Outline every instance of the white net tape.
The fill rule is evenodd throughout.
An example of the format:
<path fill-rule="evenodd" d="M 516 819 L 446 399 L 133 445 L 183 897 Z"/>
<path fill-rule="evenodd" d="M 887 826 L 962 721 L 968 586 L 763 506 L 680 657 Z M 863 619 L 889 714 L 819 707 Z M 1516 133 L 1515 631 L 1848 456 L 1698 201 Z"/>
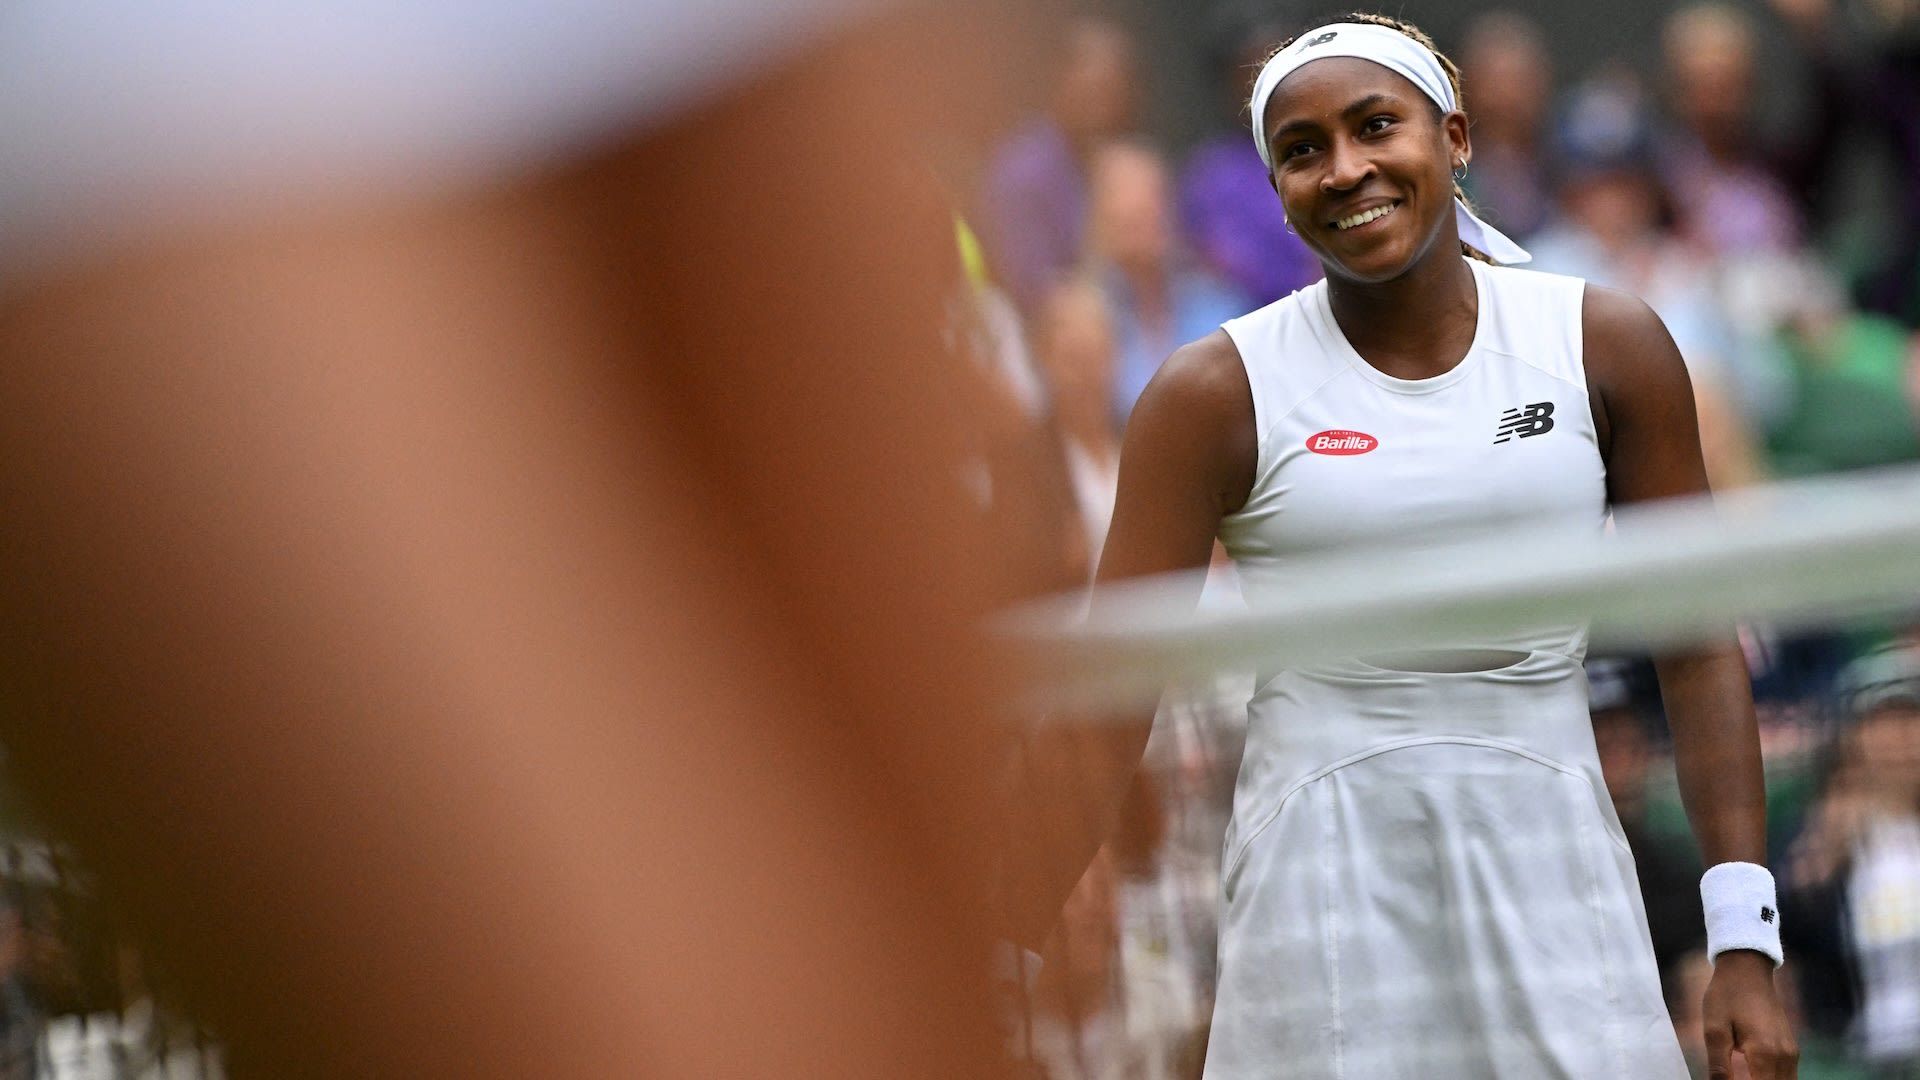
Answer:
<path fill-rule="evenodd" d="M 1081 596 L 1024 607 L 1003 619 L 1003 630 L 1021 649 L 1048 703 L 1097 708 L 1151 701 L 1170 682 L 1221 670 L 1266 670 L 1385 650 L 1438 647 L 1520 626 L 1591 620 L 1594 649 L 1658 647 L 1725 633 L 1735 620 L 1761 620 L 1784 629 L 1900 610 L 1920 602 L 1920 469 L 1902 468 L 1843 478 L 1759 486 L 1713 500 L 1685 499 L 1619 510 L 1614 531 L 1602 535 L 1504 522 L 1495 532 L 1452 535 L 1431 543 L 1318 552 L 1301 556 L 1294 578 L 1316 582 L 1312 591 L 1244 610 L 1196 611 L 1197 585 L 1189 574 L 1105 588 L 1091 617 Z"/>

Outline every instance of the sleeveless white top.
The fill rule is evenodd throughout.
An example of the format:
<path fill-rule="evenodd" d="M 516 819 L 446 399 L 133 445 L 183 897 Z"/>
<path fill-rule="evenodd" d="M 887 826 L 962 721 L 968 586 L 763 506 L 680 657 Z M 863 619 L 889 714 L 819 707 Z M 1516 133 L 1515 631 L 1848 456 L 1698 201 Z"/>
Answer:
<path fill-rule="evenodd" d="M 1508 652 L 1507 666 L 1469 672 L 1404 671 L 1362 658 L 1264 675 L 1249 705 L 1248 738 L 1224 852 L 1220 979 L 1206 1072 L 1209 1080 L 1253 1078 L 1685 1078 L 1687 1073 L 1665 1010 L 1630 854 L 1602 780 L 1587 713 L 1583 626 L 1520 626 L 1492 640 L 1461 641 L 1460 647 Z M 1256 479 L 1246 504 L 1219 531 L 1251 603 L 1315 587 L 1290 572 L 1290 555 L 1318 547 L 1396 542 L 1512 519 L 1555 520 L 1600 530 L 1606 513 L 1605 474 L 1591 413 L 1582 357 L 1582 280 L 1470 262 L 1479 297 L 1473 345 L 1452 371 L 1416 382 L 1387 376 L 1358 356 L 1332 317 L 1324 281 L 1225 325 L 1248 370 L 1259 436 Z"/>
<path fill-rule="evenodd" d="M 1384 542 L 1405 543 L 1459 529 L 1483 529 L 1499 520 L 1567 520 L 1600 528 L 1606 513 L 1605 480 L 1584 377 L 1580 318 L 1584 281 L 1470 261 L 1479 291 L 1478 325 L 1471 349 L 1451 371 L 1427 380 L 1402 380 L 1380 372 L 1358 355 L 1334 321 L 1324 281 L 1225 325 L 1244 361 L 1252 390 L 1259 439 L 1256 478 L 1245 507 L 1222 522 L 1220 538 L 1239 563 L 1250 602 L 1281 598 L 1308 584 L 1290 579 L 1287 555 L 1306 550 Z M 1462 646 L 1545 649 L 1578 658 L 1586 640 L 1579 626 L 1537 629 L 1500 642 L 1462 642 Z"/>

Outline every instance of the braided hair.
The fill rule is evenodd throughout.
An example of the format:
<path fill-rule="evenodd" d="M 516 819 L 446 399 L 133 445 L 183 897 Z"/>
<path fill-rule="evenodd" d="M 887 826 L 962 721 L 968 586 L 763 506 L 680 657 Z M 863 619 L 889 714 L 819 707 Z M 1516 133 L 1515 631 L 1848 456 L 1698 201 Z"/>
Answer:
<path fill-rule="evenodd" d="M 1335 21 L 1373 25 L 1393 30 L 1411 39 L 1433 54 L 1451 86 L 1456 100 L 1464 111 L 1465 101 L 1459 68 L 1456 63 L 1440 51 L 1430 36 L 1413 24 L 1387 15 L 1365 12 L 1354 12 L 1334 20 L 1320 20 L 1315 22 L 1315 27 L 1327 21 Z M 1463 241 L 1461 247 L 1463 256 L 1492 265 L 1496 264 L 1491 257 Z M 1263 60 L 1263 64 L 1293 44 L 1297 38 L 1297 34 L 1286 39 Z M 1453 196 L 1471 208 L 1471 204 L 1457 180 L 1453 185 Z"/>

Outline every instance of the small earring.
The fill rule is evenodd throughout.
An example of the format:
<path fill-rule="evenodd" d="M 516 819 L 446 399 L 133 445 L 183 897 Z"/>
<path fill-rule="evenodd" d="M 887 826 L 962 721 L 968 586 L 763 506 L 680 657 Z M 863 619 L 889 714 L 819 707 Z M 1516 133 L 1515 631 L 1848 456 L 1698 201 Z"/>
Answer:
<path fill-rule="evenodd" d="M 1297 235 L 1291 223 L 1290 218 L 1283 217 L 1284 226 L 1286 231 L 1291 235 Z"/>
<path fill-rule="evenodd" d="M 1460 162 L 1455 165 L 1453 172 L 1453 178 L 1457 181 L 1463 180 L 1467 174 L 1469 165 L 1465 162 Z"/>

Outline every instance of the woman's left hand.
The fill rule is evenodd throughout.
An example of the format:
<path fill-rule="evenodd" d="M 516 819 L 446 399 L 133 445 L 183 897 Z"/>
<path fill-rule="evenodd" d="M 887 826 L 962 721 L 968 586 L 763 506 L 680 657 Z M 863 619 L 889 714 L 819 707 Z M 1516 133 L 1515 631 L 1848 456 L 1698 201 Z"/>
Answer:
<path fill-rule="evenodd" d="M 1702 1004 L 1709 1080 L 1729 1080 L 1732 1076 L 1732 1054 L 1740 1052 L 1754 1080 L 1796 1080 L 1799 1051 L 1774 986 L 1772 959 L 1752 950 L 1732 950 L 1719 955 Z"/>

